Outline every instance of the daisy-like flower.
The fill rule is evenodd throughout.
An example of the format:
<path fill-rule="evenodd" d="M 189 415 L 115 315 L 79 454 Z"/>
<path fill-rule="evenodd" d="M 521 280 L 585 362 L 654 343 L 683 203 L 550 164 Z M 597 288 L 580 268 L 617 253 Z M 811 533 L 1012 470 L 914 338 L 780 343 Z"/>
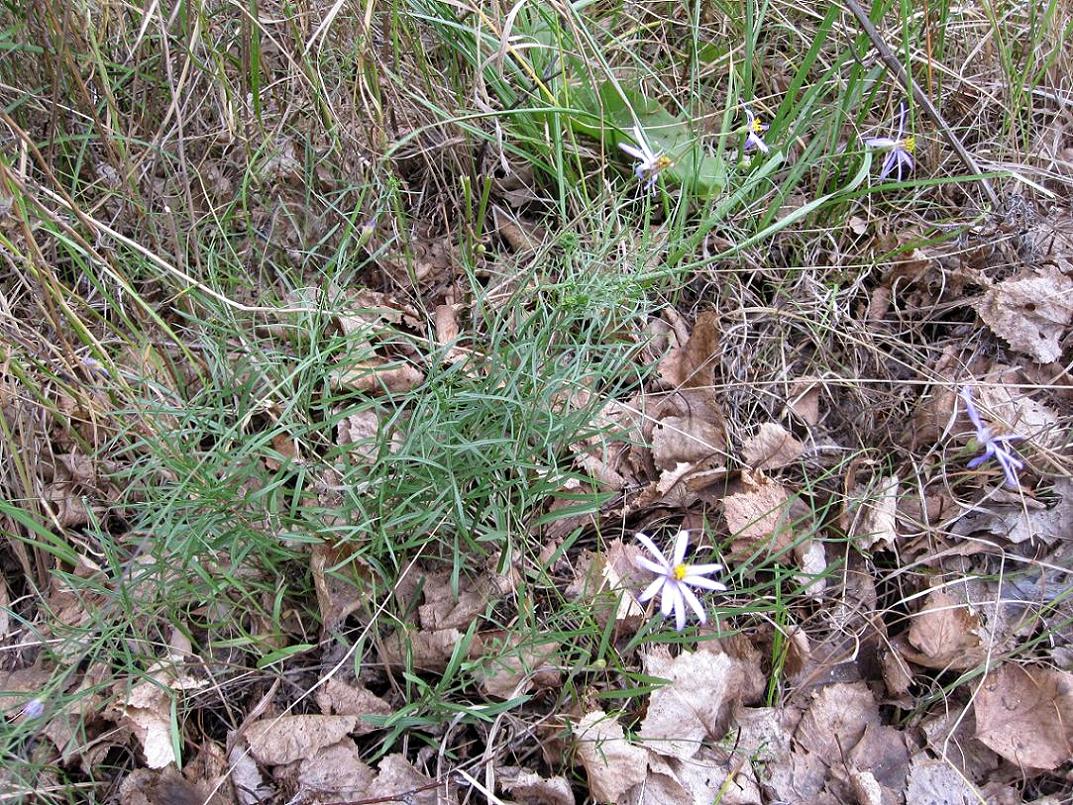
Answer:
<path fill-rule="evenodd" d="M 22 707 L 21 714 L 25 719 L 32 720 L 41 717 L 44 713 L 45 708 L 43 702 L 37 698 L 33 698 L 26 702 Z"/>
<path fill-rule="evenodd" d="M 634 172 L 639 181 L 644 182 L 646 191 L 653 191 L 660 173 L 673 165 L 673 161 L 661 151 L 657 152 L 653 150 L 640 126 L 634 126 L 631 133 L 637 147 L 623 142 L 619 144 L 620 149 L 637 161 L 634 165 Z"/>
<path fill-rule="evenodd" d="M 706 623 L 706 612 L 691 587 L 707 590 L 727 590 L 726 586 L 705 577 L 721 570 L 721 564 L 707 564 L 689 565 L 684 563 L 689 539 L 687 530 L 680 530 L 675 539 L 672 556 L 669 561 L 649 537 L 642 533 L 637 533 L 636 538 L 654 558 L 638 557 L 637 562 L 638 566 L 656 575 L 656 579 L 644 590 L 639 599 L 643 603 L 651 599 L 658 593 L 662 592 L 661 611 L 664 618 L 674 612 L 677 631 L 683 631 L 687 620 L 687 605 L 692 609 L 701 624 Z"/>
<path fill-rule="evenodd" d="M 892 175 L 899 181 L 905 180 L 914 169 L 914 161 L 912 155 L 915 149 L 915 137 L 911 135 L 905 137 L 905 128 L 907 112 L 907 105 L 902 101 L 900 108 L 896 130 L 892 126 L 892 137 L 874 137 L 864 138 L 863 142 L 866 147 L 888 152 L 883 162 L 879 177 L 881 181 Z"/>
<path fill-rule="evenodd" d="M 1004 474 L 1007 486 L 1014 489 L 1019 488 L 1017 472 L 1025 466 L 1012 452 L 1011 442 L 1025 438 L 1016 434 L 994 435 L 989 427 L 984 424 L 972 398 L 970 386 L 963 386 L 961 393 L 969 417 L 976 429 L 976 439 L 984 449 L 984 453 L 966 464 L 969 469 L 974 469 L 992 458 L 999 464 Z"/>
<path fill-rule="evenodd" d="M 769 147 L 760 136 L 769 129 L 769 125 L 762 122 L 760 118 L 755 115 L 747 105 L 743 105 L 747 120 L 747 136 L 743 148 L 745 154 L 756 149 L 765 154 L 769 153 Z"/>

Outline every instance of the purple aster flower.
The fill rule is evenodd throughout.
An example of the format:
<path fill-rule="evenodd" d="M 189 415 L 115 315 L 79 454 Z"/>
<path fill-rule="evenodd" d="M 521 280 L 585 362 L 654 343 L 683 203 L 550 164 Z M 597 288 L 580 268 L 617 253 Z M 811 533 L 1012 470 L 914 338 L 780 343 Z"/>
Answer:
<path fill-rule="evenodd" d="M 635 146 L 625 143 L 619 143 L 620 149 L 638 161 L 634 165 L 634 171 L 638 180 L 645 183 L 645 190 L 653 191 L 660 173 L 673 165 L 673 161 L 661 151 L 657 152 L 653 150 L 640 126 L 634 126 L 631 133 L 637 145 Z"/>
<path fill-rule="evenodd" d="M 1006 485 L 1011 488 L 1019 488 L 1017 472 L 1025 466 L 1014 454 L 1011 449 L 1011 442 L 1025 438 L 1015 434 L 993 435 L 990 427 L 984 424 L 974 403 L 969 386 L 963 386 L 961 393 L 969 417 L 976 429 L 976 439 L 984 449 L 984 453 L 966 464 L 969 469 L 974 469 L 993 458 L 1000 466 L 1005 476 Z"/>
<path fill-rule="evenodd" d="M 691 588 L 710 590 L 727 590 L 726 586 L 705 577 L 722 569 L 721 564 L 706 564 L 690 565 L 683 563 L 688 546 L 688 531 L 680 530 L 675 539 L 672 557 L 669 561 L 650 538 L 642 533 L 637 533 L 636 537 L 656 561 L 643 557 L 638 557 L 636 565 L 658 576 L 638 598 L 643 604 L 662 591 L 661 612 L 665 618 L 674 612 L 677 631 L 684 630 L 687 619 L 687 604 L 692 610 L 701 624 L 706 623 L 706 614 L 702 605 Z"/>
<path fill-rule="evenodd" d="M 748 106 L 743 104 L 744 109 L 747 119 L 747 135 L 743 149 L 744 153 L 748 153 L 756 149 L 765 154 L 769 153 L 769 148 L 760 135 L 769 130 L 769 125 L 762 122 L 762 120 L 754 114 Z"/>
<path fill-rule="evenodd" d="M 864 138 L 863 142 L 866 147 L 887 152 L 883 162 L 879 177 L 881 181 L 892 175 L 899 181 L 905 180 L 914 169 L 914 161 L 912 155 L 915 149 L 915 137 L 911 135 L 905 137 L 905 130 L 907 111 L 907 105 L 902 101 L 900 108 L 896 130 L 892 126 L 892 137 L 874 137 Z"/>

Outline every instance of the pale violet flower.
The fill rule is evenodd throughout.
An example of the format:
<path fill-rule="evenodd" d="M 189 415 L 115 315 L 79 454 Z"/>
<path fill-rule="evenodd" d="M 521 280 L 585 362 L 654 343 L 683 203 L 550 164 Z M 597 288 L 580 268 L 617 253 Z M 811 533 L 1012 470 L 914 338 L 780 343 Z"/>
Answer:
<path fill-rule="evenodd" d="M 976 439 L 984 449 L 984 453 L 966 464 L 969 469 L 974 469 L 992 458 L 998 463 L 1004 474 L 1007 486 L 1011 488 L 1019 488 L 1017 472 L 1025 466 L 1014 454 L 1011 449 L 1011 442 L 1025 438 L 1016 434 L 993 435 L 990 427 L 984 424 L 972 398 L 970 386 L 963 386 L 961 393 L 968 415 L 976 430 Z"/>
<path fill-rule="evenodd" d="M 653 558 L 637 557 L 637 566 L 656 575 L 656 579 L 644 590 L 639 599 L 643 603 L 655 597 L 656 593 L 661 593 L 661 611 L 664 618 L 674 612 L 676 629 L 681 632 L 685 627 L 687 619 L 687 604 L 692 610 L 701 624 L 707 623 L 706 613 L 701 603 L 691 588 L 720 591 L 727 589 L 724 585 L 705 577 L 721 570 L 721 564 L 706 564 L 688 565 L 684 561 L 689 539 L 687 530 L 680 530 L 676 536 L 670 560 L 664 555 L 649 537 L 642 533 L 637 533 L 636 537 Z"/>
<path fill-rule="evenodd" d="M 763 153 L 769 153 L 769 148 L 762 138 L 761 135 L 768 130 L 769 126 L 753 113 L 748 106 L 744 106 L 744 110 L 747 118 L 747 136 L 744 145 L 744 152 L 747 153 L 754 150 L 758 150 Z"/>
<path fill-rule="evenodd" d="M 637 161 L 634 165 L 634 171 L 638 180 L 645 183 L 645 189 L 650 191 L 654 188 L 660 173 L 673 165 L 673 161 L 661 151 L 657 152 L 653 150 L 640 126 L 634 126 L 631 133 L 637 147 L 623 142 L 619 144 L 620 149 Z"/>
<path fill-rule="evenodd" d="M 21 712 L 22 716 L 26 719 L 31 720 L 39 718 L 44 714 L 45 708 L 44 704 L 39 698 L 32 698 L 23 705 Z"/>
<path fill-rule="evenodd" d="M 893 137 L 872 137 L 864 138 L 863 142 L 866 147 L 887 152 L 883 162 L 879 177 L 881 181 L 892 175 L 900 181 L 908 177 L 914 168 L 914 161 L 912 155 L 915 149 L 916 140 L 914 136 L 905 136 L 905 129 L 907 108 L 904 102 L 900 105 L 897 128 L 892 130 Z"/>

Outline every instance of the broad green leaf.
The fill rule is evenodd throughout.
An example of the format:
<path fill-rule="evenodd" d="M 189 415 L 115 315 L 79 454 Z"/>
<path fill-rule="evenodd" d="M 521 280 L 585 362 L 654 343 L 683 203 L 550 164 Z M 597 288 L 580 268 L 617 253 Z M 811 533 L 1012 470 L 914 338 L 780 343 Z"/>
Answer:
<path fill-rule="evenodd" d="M 606 79 L 597 90 L 585 82 L 568 85 L 564 105 L 582 113 L 568 116 L 569 125 L 577 132 L 602 141 L 609 151 L 616 151 L 621 143 L 635 144 L 634 129 L 638 127 L 652 149 L 669 157 L 673 163 L 660 175 L 699 196 L 711 196 L 721 191 L 726 185 L 726 165 L 719 156 L 705 152 L 699 137 L 688 122 L 670 113 L 659 103 L 644 96 L 639 90 L 625 87 Z"/>

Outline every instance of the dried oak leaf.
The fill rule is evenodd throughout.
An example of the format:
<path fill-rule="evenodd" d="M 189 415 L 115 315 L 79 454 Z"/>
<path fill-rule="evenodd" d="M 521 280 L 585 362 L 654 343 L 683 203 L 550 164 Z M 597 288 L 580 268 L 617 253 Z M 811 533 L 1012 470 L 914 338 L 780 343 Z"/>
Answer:
<path fill-rule="evenodd" d="M 830 764 L 839 762 L 844 753 L 849 753 L 862 737 L 870 724 L 879 726 L 879 711 L 875 700 L 865 682 L 831 684 L 821 689 L 803 716 L 795 734 L 795 742 L 801 747 L 816 754 Z"/>
<path fill-rule="evenodd" d="M 730 710 L 742 703 L 751 703 L 755 698 L 756 691 L 750 680 L 759 671 L 758 664 L 723 653 L 714 654 L 708 651 L 684 652 L 672 659 L 665 646 L 654 646 L 644 657 L 645 675 L 669 680 L 670 684 L 658 688 L 651 694 L 647 712 L 638 734 L 652 753 L 688 760 L 698 752 L 704 739 L 719 739 L 725 733 Z"/>
<path fill-rule="evenodd" d="M 497 205 L 492 205 L 493 221 L 496 231 L 510 247 L 513 252 L 521 258 L 532 258 L 548 241 L 548 234 L 546 230 L 535 222 L 527 218 L 516 215 Z"/>
<path fill-rule="evenodd" d="M 117 500 L 118 490 L 107 478 L 108 471 L 115 468 L 110 464 L 101 464 L 93 458 L 76 451 L 55 456 L 52 463 L 42 463 L 42 474 L 51 481 L 44 485 L 42 501 L 48 505 L 60 527 L 71 528 L 87 525 L 92 510 L 100 511 L 100 503 Z"/>
<path fill-rule="evenodd" d="M 1048 363 L 1060 360 L 1062 353 L 1060 340 L 1073 317 L 1073 281 L 1053 266 L 1045 266 L 1034 275 L 1006 280 L 992 287 L 977 304 L 977 312 L 994 333 L 1007 341 L 1012 349 L 1027 355 L 1040 363 Z"/>
<path fill-rule="evenodd" d="M 384 757 L 378 765 L 378 775 L 368 788 L 363 799 L 372 802 L 405 802 L 414 805 L 450 805 L 457 802 L 457 797 L 447 782 L 437 783 L 416 768 L 400 753 Z"/>
<path fill-rule="evenodd" d="M 660 379 L 668 386 L 674 388 L 692 388 L 709 387 L 714 385 L 714 370 L 718 359 L 717 352 L 719 341 L 718 314 L 710 311 L 699 314 L 688 340 L 681 347 L 672 347 L 659 363 L 658 371 Z"/>
<path fill-rule="evenodd" d="M 792 736 L 801 721 L 801 711 L 790 708 L 751 708 L 739 707 L 733 714 L 730 734 L 735 746 L 735 757 L 754 766 L 763 788 L 769 795 L 769 800 L 792 802 L 814 802 L 822 789 L 826 778 L 826 770 L 822 761 L 818 756 L 801 749 L 792 748 Z"/>
<path fill-rule="evenodd" d="M 724 463 L 721 455 L 725 448 L 723 427 L 696 416 L 669 416 L 659 420 L 652 431 L 652 457 L 658 469 L 665 470 L 672 469 L 682 463 L 705 469 L 711 469 Z"/>
<path fill-rule="evenodd" d="M 700 499 L 700 490 L 711 484 L 714 474 L 725 474 L 724 471 L 699 471 L 689 462 L 680 462 L 670 469 L 662 470 L 658 480 L 650 484 L 636 495 L 633 502 L 634 510 L 641 511 L 660 505 L 681 508 L 687 508 Z"/>
<path fill-rule="evenodd" d="M 212 740 L 203 740 L 194 757 L 184 764 L 183 776 L 188 780 L 197 782 L 203 793 L 197 801 L 198 805 L 234 805 L 235 801 L 232 789 L 231 769 L 224 746 Z"/>
<path fill-rule="evenodd" d="M 843 530 L 850 535 L 853 544 L 862 550 L 891 550 L 897 538 L 897 515 L 899 499 L 899 478 L 895 475 L 876 479 L 873 484 L 856 486 L 845 501 L 841 517 Z"/>
<path fill-rule="evenodd" d="M 569 599 L 583 602 L 602 628 L 611 620 L 616 624 L 616 628 L 623 631 L 636 630 L 644 620 L 645 610 L 637 601 L 635 594 L 644 589 L 651 580 L 651 575 L 637 568 L 636 559 L 643 555 L 641 549 L 635 544 L 616 539 L 609 543 L 603 554 L 583 553 L 576 566 L 575 577 L 567 589 L 566 594 Z"/>
<path fill-rule="evenodd" d="M 84 766 L 92 766 L 92 760 L 84 751 L 87 726 L 98 720 L 104 710 L 102 692 L 108 688 L 110 681 L 114 679 L 114 669 L 104 662 L 95 662 L 89 666 L 79 682 L 78 689 L 64 697 L 66 701 L 56 709 L 48 712 L 49 719 L 41 731 L 56 745 L 62 763 L 66 765 L 76 757 L 81 757 Z M 109 744 L 101 744 L 102 749 L 106 752 Z M 0 689 L 5 689 L 6 685 L 0 682 Z"/>
<path fill-rule="evenodd" d="M 389 324 L 394 325 L 402 323 L 415 329 L 421 325 L 422 320 L 416 309 L 411 305 L 399 302 L 387 294 L 364 288 L 346 291 L 345 298 L 334 304 L 341 308 L 336 317 L 340 331 L 346 336 L 357 334 L 372 336 L 378 330 Z"/>
<path fill-rule="evenodd" d="M 109 585 L 101 568 L 86 555 L 79 553 L 73 575 L 80 579 L 90 579 L 97 583 L 78 589 L 70 582 L 54 574 L 49 581 L 48 607 L 60 624 L 73 627 L 85 627 L 98 613 L 98 608 L 104 604 L 106 599 L 103 593 L 93 591 L 109 589 Z M 151 556 L 138 557 L 132 562 L 130 575 L 155 561 Z M 132 585 L 132 595 L 137 602 L 143 590 L 158 589 L 156 584 Z M 165 580 L 171 580 L 175 575 L 169 570 L 164 570 Z M 60 646 L 61 653 L 68 650 Z"/>
<path fill-rule="evenodd" d="M 623 801 L 640 805 L 694 805 L 698 803 L 719 803 L 723 805 L 761 805 L 762 800 L 757 782 L 750 766 L 736 763 L 730 754 L 720 749 L 704 747 L 693 757 L 686 761 L 654 754 L 649 754 L 649 772 L 646 780 L 628 793 Z"/>
<path fill-rule="evenodd" d="M 883 649 L 880 654 L 881 669 L 884 683 L 890 695 L 899 699 L 907 694 L 913 681 L 913 673 L 899 651 L 892 649 Z"/>
<path fill-rule="evenodd" d="M 1050 544 L 1066 539 L 1073 530 L 1073 480 L 1061 476 L 1053 482 L 1054 492 L 1059 499 L 1052 506 L 1035 499 L 1020 496 L 1006 504 L 993 503 L 988 508 L 971 511 L 962 517 L 950 527 L 952 533 L 964 536 L 985 533 L 1005 539 L 1015 544 L 1033 540 Z"/>
<path fill-rule="evenodd" d="M 353 732 L 357 736 L 379 729 L 363 718 L 367 716 L 386 716 L 392 712 L 391 706 L 381 698 L 359 685 L 353 685 L 333 677 L 316 690 L 315 699 L 323 715 L 342 715 L 359 717 Z"/>
<path fill-rule="evenodd" d="M 821 414 L 819 406 L 820 402 L 820 394 L 823 387 L 819 381 L 807 378 L 800 378 L 790 386 L 790 397 L 786 404 L 786 411 L 796 416 L 809 427 L 814 427 L 819 424 Z"/>
<path fill-rule="evenodd" d="M 122 696 L 112 708 L 117 723 L 128 728 L 137 738 L 141 744 L 146 758 L 146 765 L 152 769 L 162 768 L 176 761 L 172 732 L 171 710 L 173 692 L 200 688 L 206 686 L 207 682 L 189 675 L 183 668 L 183 654 L 174 652 L 148 669 L 149 680 L 142 681 L 132 686 L 128 694 Z"/>
<path fill-rule="evenodd" d="M 904 732 L 889 726 L 868 723 L 862 737 L 848 754 L 849 763 L 859 771 L 868 773 L 881 787 L 899 793 L 904 787 L 909 761 L 909 750 Z"/>
<path fill-rule="evenodd" d="M 310 566 L 317 598 L 323 630 L 330 633 L 351 614 L 361 608 L 368 598 L 368 589 L 362 579 L 365 569 L 358 557 L 344 547 L 337 547 L 321 542 L 313 547 L 310 560 Z"/>
<path fill-rule="evenodd" d="M 228 744 L 232 747 L 228 756 L 231 780 L 237 802 L 241 805 L 251 805 L 269 800 L 272 795 L 272 789 L 265 784 L 256 761 L 247 750 L 246 741 L 233 731 L 228 733 Z"/>
<path fill-rule="evenodd" d="M 791 708 L 759 707 L 749 707 L 737 706 L 734 711 L 730 722 L 735 747 L 746 756 L 764 762 L 776 760 L 789 754 L 791 747 L 791 738 L 801 719 L 801 711 Z"/>
<path fill-rule="evenodd" d="M 400 287 L 409 287 L 413 282 L 444 287 L 451 285 L 449 276 L 459 261 L 459 250 L 456 244 L 448 238 L 437 235 L 426 227 L 409 234 L 407 251 L 388 248 L 388 242 L 392 236 L 387 227 L 381 226 L 376 230 L 368 248 L 377 254 L 377 266 Z"/>
<path fill-rule="evenodd" d="M 1023 391 L 1024 375 L 1020 369 L 1006 366 L 996 365 L 980 379 L 980 384 L 973 389 L 977 397 L 977 405 L 993 430 L 1012 432 L 1031 439 L 1034 444 L 1046 447 L 1056 447 L 1063 441 L 1061 433 L 1054 428 L 1060 419 L 1053 409 L 1034 399 Z M 974 429 L 967 423 L 964 432 L 973 435 Z"/>
<path fill-rule="evenodd" d="M 496 783 L 506 792 L 512 795 L 513 800 L 521 805 L 576 805 L 576 800 L 569 781 L 565 777 L 559 776 L 545 778 L 529 770 L 517 767 L 496 767 Z"/>
<path fill-rule="evenodd" d="M 482 633 L 480 654 L 475 657 L 472 651 L 469 658 L 480 661 L 474 672 L 481 690 L 489 697 L 507 700 L 522 694 L 535 687 L 546 689 L 558 687 L 562 682 L 560 648 L 557 642 L 548 640 L 526 641 L 522 636 L 504 631 L 494 635 Z"/>
<path fill-rule="evenodd" d="M 47 687 L 52 677 L 52 672 L 40 666 L 32 666 L 26 668 L 5 672 L 0 671 L 0 713 L 4 713 L 10 718 L 19 714 L 29 701 L 43 698 Z"/>
<path fill-rule="evenodd" d="M 791 737 L 802 716 L 797 709 L 770 707 L 738 707 L 733 715 L 731 735 L 735 743 L 735 757 L 740 762 L 753 764 L 770 799 L 786 802 L 812 802 L 822 789 L 826 775 L 823 763 L 819 758 L 802 749 L 791 749 Z"/>
<path fill-rule="evenodd" d="M 785 657 L 783 663 L 783 670 L 787 677 L 791 680 L 798 676 L 804 668 L 808 666 L 812 652 L 812 644 L 805 629 L 799 626 L 792 625 L 785 628 Z"/>
<path fill-rule="evenodd" d="M 821 598 L 826 588 L 827 579 L 824 574 L 827 569 L 826 553 L 824 543 L 819 540 L 808 539 L 793 545 L 793 554 L 802 573 L 795 578 L 801 584 L 803 593 L 813 598 Z"/>
<path fill-rule="evenodd" d="M 314 802 L 329 800 L 354 800 L 364 798 L 377 776 L 373 769 L 362 761 L 359 751 L 353 740 L 346 738 L 337 742 L 320 748 L 311 756 L 302 760 L 298 772 L 299 790 Z"/>
<path fill-rule="evenodd" d="M 121 706 L 122 722 L 131 730 L 141 743 L 146 760 L 146 765 L 151 769 L 159 769 L 174 763 L 176 759 L 171 730 L 171 701 L 166 691 L 156 684 L 144 682 L 133 687 L 130 694 Z"/>
<path fill-rule="evenodd" d="M 895 805 L 901 801 L 895 792 L 882 786 L 870 772 L 853 769 L 849 774 L 849 784 L 858 805 Z"/>
<path fill-rule="evenodd" d="M 628 742 L 620 725 L 602 710 L 595 710 L 585 715 L 574 727 L 575 744 L 578 758 L 587 773 L 590 791 L 594 801 L 602 803 L 616 803 L 625 792 L 646 779 L 648 771 L 648 754 L 646 750 Z"/>
<path fill-rule="evenodd" d="M 990 748 L 1028 773 L 1053 770 L 1070 760 L 1073 752 L 1073 674 L 1042 667 L 1028 667 L 1006 664 L 986 676 L 975 697 L 976 737 Z"/>
<path fill-rule="evenodd" d="M 987 651 L 979 636 L 981 625 L 979 616 L 971 612 L 969 608 L 948 592 L 938 589 L 929 593 L 921 610 L 913 618 L 906 638 L 913 648 L 903 646 L 901 652 L 905 658 L 919 665 L 930 668 L 962 670 L 976 666 L 986 655 Z"/>
<path fill-rule="evenodd" d="M 755 470 L 778 469 L 795 463 L 804 452 L 804 445 L 778 423 L 769 422 L 761 424 L 757 433 L 745 441 L 742 450 L 743 459 L 748 466 Z"/>
<path fill-rule="evenodd" d="M 923 805 L 977 805 L 983 800 L 977 791 L 947 760 L 941 759 L 930 760 L 925 753 L 920 753 L 913 760 L 909 768 L 907 786 L 905 792 L 905 802 Z"/>
<path fill-rule="evenodd" d="M 344 368 L 333 371 L 330 376 L 330 383 L 333 388 L 348 391 L 355 391 L 369 394 L 376 393 L 397 393 L 409 391 L 424 382 L 425 376 L 421 370 L 403 361 L 390 361 L 377 355 L 351 363 Z"/>
<path fill-rule="evenodd" d="M 442 304 L 437 306 L 434 312 L 434 321 L 436 344 L 445 349 L 442 358 L 443 363 L 450 365 L 477 360 L 478 356 L 473 350 L 461 346 L 457 343 L 460 335 L 460 330 L 457 318 L 457 305 L 447 304 Z"/>
<path fill-rule="evenodd" d="M 995 772 L 1004 762 L 997 754 L 975 737 L 976 723 L 971 706 L 951 707 L 945 702 L 920 724 L 928 746 L 936 756 L 944 758 L 946 762 L 956 767 L 967 779 L 978 783 L 994 778 Z"/>
<path fill-rule="evenodd" d="M 744 490 L 723 498 L 724 515 L 734 538 L 729 555 L 736 560 L 745 559 L 761 548 L 766 555 L 777 554 L 780 562 L 789 562 L 789 549 L 793 541 L 793 533 L 789 523 L 790 495 L 782 485 L 768 478 L 762 472 L 752 473 L 743 470 L 742 477 Z"/>
<path fill-rule="evenodd" d="M 513 579 L 510 575 L 496 573 L 494 566 L 478 572 L 475 578 L 459 577 L 457 595 L 453 587 L 451 571 L 447 570 L 429 572 L 423 575 L 423 602 L 418 608 L 419 621 L 425 630 L 435 630 L 455 628 L 467 628 L 476 619 L 482 615 L 490 602 L 509 593 L 513 588 Z"/>
<path fill-rule="evenodd" d="M 337 426 L 337 444 L 341 446 L 350 445 L 349 455 L 354 455 L 366 462 L 373 462 L 384 452 L 395 453 L 403 443 L 403 436 L 398 431 L 391 431 L 390 435 L 383 430 L 380 415 L 374 410 L 365 410 L 342 419 Z"/>
<path fill-rule="evenodd" d="M 569 446 L 575 457 L 575 463 L 592 477 L 602 489 L 617 491 L 636 481 L 634 468 L 631 464 L 631 456 L 634 446 L 641 443 L 641 434 L 638 423 L 639 409 L 632 400 L 626 404 L 610 399 L 594 417 L 591 426 L 594 434 Z M 583 404 L 583 400 L 578 400 L 576 404 Z"/>
<path fill-rule="evenodd" d="M 136 769 L 124 778 L 119 787 L 119 805 L 204 805 L 225 805 L 232 800 L 221 791 L 212 792 L 212 787 L 205 782 L 190 782 L 173 765 L 161 770 L 149 769 Z"/>
<path fill-rule="evenodd" d="M 278 765 L 311 758 L 323 748 L 339 742 L 356 729 L 359 720 L 357 716 L 329 715 L 291 715 L 263 719 L 250 724 L 245 733 L 251 754 L 258 762 L 268 765 Z"/>
<path fill-rule="evenodd" d="M 417 630 L 410 627 L 401 627 L 382 641 L 380 660 L 389 667 L 402 668 L 407 667 L 407 658 L 410 657 L 414 669 L 425 672 L 438 673 L 445 670 L 454 652 L 456 646 L 463 638 L 462 632 L 455 628 L 432 631 Z"/>

